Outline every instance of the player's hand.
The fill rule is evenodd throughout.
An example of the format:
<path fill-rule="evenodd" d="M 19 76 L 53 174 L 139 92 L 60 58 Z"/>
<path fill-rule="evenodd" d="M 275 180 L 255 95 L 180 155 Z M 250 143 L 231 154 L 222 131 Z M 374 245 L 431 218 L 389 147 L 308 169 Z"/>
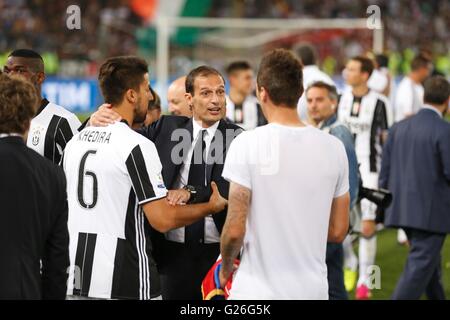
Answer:
<path fill-rule="evenodd" d="M 189 201 L 190 197 L 190 192 L 187 190 L 183 189 L 179 189 L 177 190 L 169 190 L 167 194 L 167 198 L 166 198 L 170 205 L 181 205 L 185 204 Z"/>
<path fill-rule="evenodd" d="M 102 104 L 96 112 L 92 114 L 90 118 L 89 123 L 90 126 L 99 127 L 103 127 L 121 120 L 121 116 L 118 113 L 111 109 L 111 104 Z"/>
<path fill-rule="evenodd" d="M 232 268 L 233 269 L 229 270 L 225 267 L 224 266 L 223 261 L 222 264 L 221 269 L 219 273 L 219 277 L 220 287 L 223 289 L 225 289 L 225 287 L 228 281 L 232 275 L 237 269 L 239 264 L 233 263 Z"/>
<path fill-rule="evenodd" d="M 362 223 L 361 234 L 365 237 L 370 237 L 374 235 L 376 231 L 376 222 L 373 220 L 363 220 Z"/>
<path fill-rule="evenodd" d="M 226 285 L 231 274 L 230 272 L 225 273 L 224 268 L 221 268 L 221 269 L 219 273 L 219 278 L 220 286 L 223 290 L 224 289 Z"/>
<path fill-rule="evenodd" d="M 212 193 L 209 200 L 209 204 L 211 205 L 212 211 L 213 213 L 217 213 L 223 211 L 229 202 L 224 198 L 221 196 L 216 183 L 215 182 L 211 182 Z"/>

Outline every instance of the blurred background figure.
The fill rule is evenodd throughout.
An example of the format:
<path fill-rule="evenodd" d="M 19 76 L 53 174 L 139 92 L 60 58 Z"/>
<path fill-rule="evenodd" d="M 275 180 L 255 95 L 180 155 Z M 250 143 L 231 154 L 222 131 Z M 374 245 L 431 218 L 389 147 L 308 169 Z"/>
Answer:
<path fill-rule="evenodd" d="M 317 54 L 315 50 L 311 45 L 306 44 L 302 44 L 294 49 L 301 61 L 303 65 L 303 84 L 304 88 L 308 87 L 314 82 L 321 81 L 333 86 L 335 86 L 334 82 L 327 74 L 320 70 L 317 64 Z M 305 95 L 302 95 L 298 103 L 298 110 L 300 117 L 303 121 L 308 121 L 308 116 L 306 99 Z"/>
<path fill-rule="evenodd" d="M 395 119 L 396 122 L 400 121 L 407 117 L 414 115 L 420 110 L 423 105 L 423 98 L 424 94 L 423 83 L 429 76 L 432 70 L 432 64 L 430 59 L 423 55 L 418 55 L 411 61 L 411 72 L 400 81 L 396 92 L 394 105 Z"/>
<path fill-rule="evenodd" d="M 186 90 L 185 86 L 186 76 L 182 76 L 171 83 L 168 89 L 167 95 L 168 103 L 168 111 L 173 115 L 181 116 L 192 117 L 192 111 L 188 104 L 186 97 L 185 99 Z"/>
<path fill-rule="evenodd" d="M 227 67 L 226 72 L 229 82 L 230 87 L 226 102 L 227 111 L 226 115 L 228 119 L 246 130 L 252 129 L 267 123 L 256 97 L 252 93 L 254 89 L 254 73 L 249 63 L 245 61 L 234 61 Z"/>
<path fill-rule="evenodd" d="M 389 60 L 388 56 L 384 54 L 376 54 L 374 57 L 374 65 L 375 67 L 370 78 L 368 82 L 368 87 L 389 98 L 390 96 L 392 84 L 392 77 L 388 68 L 388 64 Z"/>

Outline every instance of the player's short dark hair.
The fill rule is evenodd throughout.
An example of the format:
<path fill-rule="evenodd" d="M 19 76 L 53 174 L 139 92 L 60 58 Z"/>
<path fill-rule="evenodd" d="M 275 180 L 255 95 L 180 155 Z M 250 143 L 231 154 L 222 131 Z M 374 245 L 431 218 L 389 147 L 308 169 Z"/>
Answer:
<path fill-rule="evenodd" d="M 317 82 L 313 82 L 311 85 L 310 84 L 306 90 L 306 94 L 311 88 L 315 87 L 316 88 L 326 89 L 328 92 L 329 98 L 333 100 L 338 100 L 338 95 L 336 87 L 332 85 L 326 83 L 322 81 L 315 81 Z"/>
<path fill-rule="evenodd" d="M 250 70 L 252 69 L 250 64 L 246 61 L 235 61 L 228 65 L 227 69 L 226 67 L 226 72 L 228 76 L 235 72 L 240 71 Z"/>
<path fill-rule="evenodd" d="M 350 59 L 351 60 L 360 62 L 361 65 L 360 70 L 361 72 L 368 73 L 369 78 L 374 69 L 374 64 L 372 60 L 371 59 L 364 56 L 355 56 Z"/>
<path fill-rule="evenodd" d="M 432 62 L 430 58 L 427 56 L 423 54 L 417 54 L 413 59 L 411 63 L 411 70 L 415 71 L 421 68 L 427 68 L 431 63 Z"/>
<path fill-rule="evenodd" d="M 190 93 L 193 97 L 194 95 L 194 89 L 195 79 L 198 77 L 206 77 L 211 75 L 215 75 L 220 77 L 223 81 L 225 85 L 225 80 L 221 73 L 217 70 L 211 67 L 203 65 L 196 68 L 190 71 L 186 78 L 185 83 L 185 85 L 186 93 Z"/>
<path fill-rule="evenodd" d="M 28 66 L 34 69 L 31 71 L 38 72 L 44 72 L 44 62 L 42 56 L 37 52 L 31 49 L 16 49 L 9 54 L 8 57 L 17 57 L 29 59 L 34 59 L 39 60 L 35 64 Z"/>
<path fill-rule="evenodd" d="M 301 61 L 304 66 L 312 65 L 316 65 L 317 55 L 315 49 L 311 45 L 307 44 L 302 44 L 295 48 L 295 51 L 297 55 Z"/>
<path fill-rule="evenodd" d="M 375 56 L 375 60 L 377 63 L 379 67 L 388 67 L 389 59 L 387 55 L 383 54 L 376 54 Z"/>
<path fill-rule="evenodd" d="M 149 101 L 148 105 L 148 109 L 149 111 L 157 109 L 161 109 L 161 100 L 159 96 L 154 90 L 151 86 L 149 88 L 151 93 L 153 97 L 153 99 Z"/>
<path fill-rule="evenodd" d="M 295 57 L 292 52 L 285 49 L 275 49 L 264 56 L 260 64 L 257 79 L 258 90 L 264 87 L 273 103 L 276 105 L 283 105 L 294 108 L 303 92 L 303 80 L 302 65 L 298 58 Z"/>
<path fill-rule="evenodd" d="M 141 58 L 134 56 L 120 56 L 114 57 L 108 59 L 101 65 L 98 78 L 103 97 L 104 97 L 106 103 L 117 104 L 122 101 L 127 90 L 132 89 L 138 92 L 140 86 L 144 79 L 144 75 L 148 72 L 148 64 Z"/>
<path fill-rule="evenodd" d="M 39 101 L 36 90 L 31 83 L 17 76 L 12 76 L 10 77 L 4 74 L 0 74 L 0 133 L 15 133 L 24 134 L 27 129 L 28 131 L 29 123 L 35 115 Z"/>
<path fill-rule="evenodd" d="M 442 76 L 432 76 L 425 81 L 424 86 L 424 103 L 435 104 L 440 105 L 444 104 L 450 95 L 450 85 L 446 78 Z"/>

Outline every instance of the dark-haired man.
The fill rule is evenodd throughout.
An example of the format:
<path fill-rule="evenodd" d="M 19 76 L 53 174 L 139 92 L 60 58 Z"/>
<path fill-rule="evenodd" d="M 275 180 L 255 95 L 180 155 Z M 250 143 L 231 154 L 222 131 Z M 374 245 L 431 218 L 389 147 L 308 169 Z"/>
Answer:
<path fill-rule="evenodd" d="M 297 102 L 303 91 L 301 62 L 286 50 L 274 50 L 264 56 L 260 65 L 257 78 L 257 95 L 269 124 L 241 134 L 232 142 L 226 161 L 223 175 L 230 183 L 229 208 L 221 239 L 222 266 L 220 270 L 220 281 L 223 288 L 231 275 L 235 259 L 242 249 L 241 262 L 236 272 L 230 294 L 230 299 L 328 299 L 328 291 L 325 255 L 327 241 L 341 242 L 347 233 L 349 202 L 348 164 L 344 147 L 338 139 L 311 126 L 306 126 L 299 118 L 297 112 Z"/>
<path fill-rule="evenodd" d="M 321 81 L 330 85 L 334 86 L 334 83 L 330 76 L 318 68 L 318 62 L 317 53 L 314 47 L 310 45 L 305 43 L 300 43 L 294 50 L 299 58 L 303 65 L 303 85 L 305 89 L 314 82 Z M 299 100 L 298 105 L 298 112 L 302 121 L 309 121 L 308 117 L 306 97 L 302 95 Z"/>
<path fill-rule="evenodd" d="M 378 173 L 380 169 L 381 150 L 391 119 L 389 103 L 386 97 L 368 88 L 367 82 L 374 68 L 372 60 L 362 56 L 356 56 L 349 60 L 344 71 L 345 80 L 351 89 L 344 92 L 339 102 L 338 111 L 338 119 L 349 128 L 354 137 L 355 143 L 355 148 L 363 185 L 368 188 L 378 189 Z M 368 299 L 370 295 L 370 286 L 369 282 L 370 268 L 375 262 L 376 248 L 376 205 L 365 198 L 360 203 L 362 215 L 361 234 L 359 245 L 359 276 L 356 293 L 356 299 Z M 353 252 L 350 242 L 346 240 L 344 244 L 347 259 L 346 264 L 354 276 L 358 262 Z"/>
<path fill-rule="evenodd" d="M 418 55 L 411 61 L 411 72 L 402 79 L 399 84 L 396 91 L 395 96 L 394 108 L 395 114 L 395 121 L 397 122 L 415 114 L 422 108 L 423 104 L 424 89 L 422 84 L 429 76 L 433 68 L 432 61 L 427 57 L 423 55 Z"/>
<path fill-rule="evenodd" d="M 42 97 L 41 89 L 45 78 L 44 62 L 41 56 L 35 51 L 28 49 L 17 49 L 10 53 L 4 68 L 4 72 L 11 75 L 16 74 L 30 81 L 34 86 L 40 102 L 40 106 L 31 122 L 27 140 L 27 146 L 49 159 L 55 164 L 59 163 L 64 149 L 67 143 L 78 130 L 81 124 L 79 120 L 74 114 Z"/>
<path fill-rule="evenodd" d="M 229 120 L 246 130 L 253 129 L 259 126 L 267 124 L 257 99 L 252 93 L 253 89 L 253 80 L 254 76 L 253 71 L 249 63 L 245 61 L 235 61 L 227 67 L 226 71 L 230 86 L 230 90 L 226 100 L 226 107 L 227 111 L 226 115 Z"/>
<path fill-rule="evenodd" d="M 393 200 L 391 205 L 386 211 L 386 226 L 397 228 L 402 227 L 407 234 L 411 246 L 405 266 L 392 297 L 394 299 L 420 299 L 421 295 L 425 293 L 429 299 L 445 299 L 445 292 L 442 284 L 441 265 L 441 252 L 446 235 L 450 232 L 450 124 L 443 118 L 448 110 L 450 95 L 450 84 L 443 76 L 434 76 L 425 81 L 424 88 L 424 106 L 417 114 L 394 125 L 391 129 L 386 143 L 384 147 L 380 177 L 380 188 L 388 188 L 392 192 Z"/>
<path fill-rule="evenodd" d="M 149 101 L 152 97 L 149 86 L 148 67 L 145 61 L 136 57 L 115 57 L 107 60 L 100 68 L 99 81 L 103 96 L 122 120 L 105 127 L 86 127 L 69 142 L 65 151 L 63 163 L 67 178 L 67 188 L 69 204 L 69 218 L 71 270 L 69 280 L 69 294 L 79 297 L 110 299 L 157 299 L 161 294 L 160 281 L 154 255 L 156 249 L 151 237 L 150 224 L 156 231 L 163 232 L 190 224 L 211 214 L 224 210 L 227 201 L 220 196 L 215 184 L 211 183 L 211 189 L 206 199 L 200 204 L 180 206 L 173 206 L 166 200 L 167 192 L 161 171 L 161 163 L 154 143 L 134 131 L 130 127 L 132 123 L 145 121 Z"/>

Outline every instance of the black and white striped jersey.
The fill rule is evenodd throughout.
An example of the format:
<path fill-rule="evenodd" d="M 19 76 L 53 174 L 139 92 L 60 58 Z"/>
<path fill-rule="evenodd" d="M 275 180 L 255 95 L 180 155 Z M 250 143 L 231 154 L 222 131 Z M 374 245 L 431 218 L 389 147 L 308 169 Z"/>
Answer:
<path fill-rule="evenodd" d="M 386 97 L 372 90 L 362 97 L 355 97 L 349 89 L 344 92 L 340 99 L 338 109 L 338 119 L 349 128 L 354 137 L 356 155 L 361 166 L 361 170 L 366 170 L 372 172 L 379 172 L 381 158 L 382 144 L 382 135 L 389 127 L 392 122 L 392 112 L 388 101 Z"/>
<path fill-rule="evenodd" d="M 71 264 L 68 283 L 68 294 L 107 299 L 150 299 L 160 295 L 160 284 L 155 261 L 152 255 L 153 250 L 150 238 L 150 226 L 140 205 L 166 196 L 167 191 L 161 173 L 162 168 L 158 154 L 153 142 L 129 128 L 126 123 L 120 122 L 103 128 L 95 127 L 87 127 L 73 137 L 67 145 L 64 153 L 63 164 L 67 179 L 67 189 L 69 210 L 70 256 Z"/>
<path fill-rule="evenodd" d="M 77 117 L 72 113 L 60 106 L 43 99 L 42 104 L 36 116 L 33 118 L 31 122 L 27 140 L 27 146 L 50 160 L 55 164 L 59 164 L 64 148 L 70 139 L 77 133 L 81 123 Z"/>

